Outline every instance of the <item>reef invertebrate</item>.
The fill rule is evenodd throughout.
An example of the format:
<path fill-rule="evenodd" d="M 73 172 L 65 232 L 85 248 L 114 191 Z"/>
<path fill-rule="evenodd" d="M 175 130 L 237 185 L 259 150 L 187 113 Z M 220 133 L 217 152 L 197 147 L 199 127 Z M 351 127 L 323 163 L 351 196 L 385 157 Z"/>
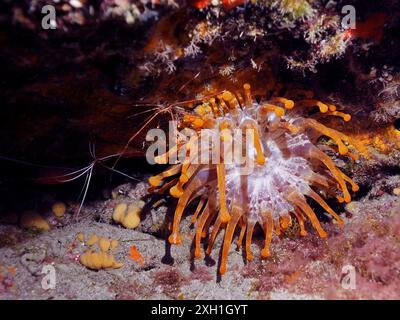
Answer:
<path fill-rule="evenodd" d="M 252 236 L 257 223 L 261 226 L 265 234 L 265 243 L 260 255 L 265 258 L 270 255 L 270 244 L 274 233 L 278 236 L 293 223 L 292 216 L 296 219 L 300 227 L 300 235 L 305 236 L 307 232 L 305 226 L 308 219 L 321 237 L 327 236 L 311 206 L 307 203 L 307 198 L 313 199 L 339 224 L 344 224 L 342 220 L 320 195 L 335 196 L 339 202 L 350 202 L 351 198 L 348 183 L 355 192 L 360 188 L 345 174 L 339 169 L 328 155 L 318 148 L 317 139 L 323 135 L 332 139 L 341 155 L 348 154 L 352 139 L 340 132 L 325 126 L 314 118 L 304 116 L 311 107 L 318 107 L 317 118 L 324 116 L 337 116 L 346 121 L 350 120 L 350 115 L 337 111 L 335 106 L 313 99 L 312 92 L 292 91 L 286 98 L 273 95 L 270 99 L 259 103 L 253 100 L 249 83 L 243 85 L 244 93 L 225 91 L 194 107 L 192 112 L 185 112 L 181 119 L 181 128 L 193 129 L 190 137 L 180 134 L 177 145 L 170 147 L 168 152 L 155 158 L 155 163 L 165 163 L 172 158 L 173 152 L 183 152 L 183 157 L 165 171 L 148 179 L 153 191 L 163 192 L 169 189 L 169 193 L 178 200 L 169 240 L 170 244 L 180 244 L 182 240 L 179 227 L 185 208 L 193 201 L 198 201 L 197 209 L 194 213 L 192 221 L 196 223 L 194 241 L 194 256 L 199 259 L 202 255 L 201 242 L 208 234 L 207 256 L 211 253 L 215 239 L 221 229 L 225 228 L 220 267 L 220 274 L 226 273 L 226 261 L 235 232 L 239 228 L 237 243 L 239 247 L 245 239 L 246 260 L 253 260 L 251 246 Z M 232 159 L 232 141 L 236 150 L 245 153 L 243 162 L 239 162 L 237 158 Z M 217 139 L 211 144 L 198 143 L 210 135 Z M 206 157 L 207 161 L 195 161 L 199 155 Z M 289 98 L 302 95 L 303 99 L 295 101 Z M 207 232 L 213 223 L 212 232 Z"/>
<path fill-rule="evenodd" d="M 99 240 L 97 236 L 98 235 L 92 234 L 94 235 L 91 235 L 86 243 L 86 245 L 91 246 L 99 242 L 97 241 Z"/>
<path fill-rule="evenodd" d="M 85 266 L 90 269 L 96 270 L 112 268 L 113 269 L 117 269 L 122 267 L 124 263 L 118 262 L 116 262 L 114 257 L 111 255 L 104 252 L 95 252 L 88 250 L 80 256 L 80 262 Z"/>
<path fill-rule="evenodd" d="M 48 231 L 50 230 L 50 226 L 48 222 L 40 215 L 37 213 L 33 211 L 23 212 L 21 219 L 20 220 L 20 225 L 22 228 L 29 229 L 34 229 L 42 231 Z"/>
<path fill-rule="evenodd" d="M 134 246 L 134 245 L 130 247 L 129 252 L 130 252 L 129 259 L 134 261 L 138 263 L 142 266 L 144 265 L 145 261 L 144 257 L 141 254 L 138 250 L 136 246 Z"/>
<path fill-rule="evenodd" d="M 128 206 L 126 203 L 121 203 L 116 206 L 113 213 L 113 220 L 118 223 L 119 223 L 125 227 L 125 228 L 132 229 L 136 228 L 139 225 L 140 221 L 140 217 L 141 211 L 144 206 L 144 202 L 143 201 L 139 201 L 137 202 Z"/>

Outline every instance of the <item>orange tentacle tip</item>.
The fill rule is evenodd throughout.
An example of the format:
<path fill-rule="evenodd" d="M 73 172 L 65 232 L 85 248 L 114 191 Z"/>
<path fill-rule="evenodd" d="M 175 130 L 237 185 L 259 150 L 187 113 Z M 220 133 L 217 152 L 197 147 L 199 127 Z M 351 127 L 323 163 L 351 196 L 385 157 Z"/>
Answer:
<path fill-rule="evenodd" d="M 258 154 L 256 160 L 259 166 L 260 165 L 264 165 L 266 161 L 266 159 L 264 155 L 260 154 Z"/>
<path fill-rule="evenodd" d="M 247 252 L 246 255 L 246 260 L 250 262 L 251 260 L 252 262 L 254 258 L 253 253 L 249 252 Z"/>
<path fill-rule="evenodd" d="M 300 233 L 301 236 L 303 237 L 307 236 L 307 232 L 305 230 L 301 230 Z"/>
<path fill-rule="evenodd" d="M 342 155 L 344 155 L 348 153 L 348 149 L 345 145 L 339 144 L 338 147 L 339 153 Z"/>
<path fill-rule="evenodd" d="M 233 98 L 234 100 L 234 96 L 231 92 L 227 91 L 224 91 L 222 95 L 222 99 L 228 102 L 232 100 Z"/>
<path fill-rule="evenodd" d="M 331 104 L 329 104 L 328 107 L 329 107 L 329 111 L 336 111 L 336 109 L 337 109 L 335 105 Z"/>
<path fill-rule="evenodd" d="M 273 97 L 271 100 L 271 102 L 277 102 L 283 104 L 285 108 L 289 110 L 294 108 L 294 104 L 295 105 L 293 100 L 288 99 L 281 97 Z"/>
<path fill-rule="evenodd" d="M 226 265 L 221 265 L 219 269 L 220 274 L 223 275 L 226 273 Z"/>
<path fill-rule="evenodd" d="M 177 184 L 178 185 L 173 186 L 170 190 L 170 195 L 175 198 L 180 198 L 182 195 L 184 191 L 183 190 L 181 186 Z"/>
<path fill-rule="evenodd" d="M 201 248 L 196 248 L 194 253 L 194 257 L 197 259 L 199 259 L 203 256 L 203 252 Z"/>
<path fill-rule="evenodd" d="M 231 219 L 231 215 L 226 211 L 228 210 L 221 210 L 220 217 L 220 219 L 222 223 L 226 223 L 230 221 Z"/>
<path fill-rule="evenodd" d="M 321 238 L 327 238 L 327 233 L 323 230 L 318 230 L 318 233 Z"/>

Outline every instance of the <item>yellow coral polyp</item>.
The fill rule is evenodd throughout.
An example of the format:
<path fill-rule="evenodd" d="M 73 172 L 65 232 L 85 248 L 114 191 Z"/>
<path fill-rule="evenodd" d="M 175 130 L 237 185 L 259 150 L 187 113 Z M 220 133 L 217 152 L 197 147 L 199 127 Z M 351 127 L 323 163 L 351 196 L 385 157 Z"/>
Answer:
<path fill-rule="evenodd" d="M 140 208 L 136 206 L 129 207 L 127 213 L 125 217 L 121 222 L 124 227 L 129 229 L 133 229 L 137 227 L 140 223 L 140 214 L 141 208 Z"/>
<path fill-rule="evenodd" d="M 99 239 L 98 239 L 97 235 L 93 234 L 94 235 L 91 235 L 86 243 L 86 245 L 91 246 L 95 245 L 97 243 Z"/>
<path fill-rule="evenodd" d="M 118 203 L 114 209 L 113 214 L 113 220 L 117 222 L 120 222 L 123 218 L 127 209 L 128 205 L 125 203 Z M 154 186 L 158 186 L 161 182 L 161 179 L 157 185 L 155 182 L 156 177 L 153 177 L 153 179 L 151 180 L 154 184 Z M 149 184 L 153 185 L 152 183 Z"/>
<path fill-rule="evenodd" d="M 105 252 L 109 250 L 110 249 L 111 241 L 108 239 L 104 238 L 100 238 L 99 241 L 99 247 L 103 253 L 104 252 Z"/>
<path fill-rule="evenodd" d="M 274 96 L 259 103 L 252 100 L 251 85 L 246 83 L 242 88 L 243 92 L 232 92 L 226 90 L 184 114 L 181 120 L 181 127 L 195 128 L 197 136 L 189 138 L 178 145 L 176 151 L 183 151 L 187 158 L 148 180 L 153 191 L 159 193 L 169 190 L 170 194 L 178 200 L 168 240 L 171 244 L 181 244 L 180 224 L 183 214 L 189 203 L 198 202 L 191 221 L 195 224 L 194 240 L 194 257 L 199 258 L 203 256 L 202 243 L 203 238 L 208 238 L 205 254 L 210 255 L 219 232 L 225 228 L 219 273 L 225 274 L 228 254 L 235 233 L 239 228 L 237 244 L 240 248 L 243 241 L 247 260 L 251 261 L 254 256 L 251 249 L 252 236 L 256 225 L 260 225 L 265 234 L 264 245 L 260 253 L 263 258 L 270 256 L 270 244 L 274 235 L 279 236 L 296 221 L 300 228 L 300 236 L 307 236 L 306 221 L 309 221 L 320 237 L 324 238 L 328 236 L 307 200 L 311 199 L 321 206 L 340 226 L 344 223 L 338 214 L 327 204 L 318 191 L 337 198 L 339 202 L 351 202 L 351 196 L 348 185 L 354 193 L 359 189 L 358 185 L 338 168 L 330 157 L 319 148 L 318 141 L 319 136 L 326 136 L 333 141 L 340 155 L 349 154 L 349 145 L 356 147 L 355 140 L 340 132 L 327 126 L 316 120 L 323 117 L 340 117 L 346 122 L 351 120 L 351 116 L 337 110 L 336 106 L 315 99 L 312 92 L 292 89 L 289 97 Z M 192 155 L 187 152 L 191 146 L 200 136 L 202 128 L 216 129 L 222 145 L 237 139 L 245 139 L 243 135 L 234 138 L 231 132 L 237 128 L 249 130 L 253 133 L 251 143 L 244 142 L 240 144 L 250 150 L 245 156 L 247 162 L 253 164 L 253 170 L 243 174 L 240 164 L 235 162 L 228 164 L 225 154 L 219 154 L 220 161 L 216 163 L 194 164 Z M 198 153 L 208 153 L 211 160 L 216 152 L 216 147 L 212 145 L 198 151 Z M 320 112 L 308 117 L 306 107 L 318 107 Z M 295 101 L 295 96 L 301 96 L 303 100 Z M 208 105 L 211 110 L 204 110 Z"/>
<path fill-rule="evenodd" d="M 137 227 L 140 223 L 140 217 L 141 211 L 144 206 L 144 201 L 139 201 L 129 205 L 125 203 L 121 203 L 117 205 L 114 209 L 113 216 L 113 220 L 118 223 L 119 223 L 126 228 L 133 229 Z"/>
<path fill-rule="evenodd" d="M 28 211 L 23 213 L 21 218 L 20 220 L 20 224 L 22 228 L 29 229 L 34 229 L 42 231 L 46 231 L 50 230 L 50 226 L 49 224 L 42 216 L 37 213 L 32 211 Z"/>
<path fill-rule="evenodd" d="M 78 233 L 76 236 L 76 238 L 79 242 L 84 243 L 84 237 L 83 233 Z"/>
<path fill-rule="evenodd" d="M 52 211 L 54 215 L 58 217 L 62 217 L 65 213 L 66 211 L 66 207 L 64 203 L 62 202 L 57 202 L 52 205 Z"/>
<path fill-rule="evenodd" d="M 112 250 L 118 247 L 119 244 L 118 240 L 112 239 L 110 245 L 111 250 Z"/>

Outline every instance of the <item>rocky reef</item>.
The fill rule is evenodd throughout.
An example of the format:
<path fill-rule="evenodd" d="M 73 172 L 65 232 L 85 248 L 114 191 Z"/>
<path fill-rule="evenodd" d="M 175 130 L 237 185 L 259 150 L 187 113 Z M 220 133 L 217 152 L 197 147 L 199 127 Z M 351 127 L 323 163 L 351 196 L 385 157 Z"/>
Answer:
<path fill-rule="evenodd" d="M 398 40 L 400 3 L 396 1 L 252 0 L 107 0 L 5 1 L 0 4 L 0 122 L 0 299 L 400 299 L 400 126 Z M 146 154 L 150 144 L 146 136 L 150 129 L 168 129 L 169 121 L 176 120 L 180 129 L 228 128 L 227 121 L 241 127 L 249 118 L 259 134 L 253 141 L 251 156 L 256 166 L 268 164 L 252 185 L 258 196 L 248 197 L 242 181 L 230 180 L 231 167 L 215 169 L 215 177 L 209 176 L 206 183 L 213 186 L 198 204 L 199 190 L 184 193 L 185 184 L 203 175 L 193 164 L 183 161 L 177 170 L 147 163 Z M 252 214 L 241 214 L 233 228 L 228 225 L 238 206 L 263 209 L 261 202 L 270 206 L 272 223 L 263 214 L 245 242 L 245 251 L 239 250 Z M 286 172 L 287 153 L 295 149 L 314 171 L 323 174 L 327 180 L 312 175 L 295 161 Z M 208 226 L 215 224 L 227 229 L 230 251 L 223 232 L 208 233 Z M 313 181 L 323 186 L 313 192 L 297 181 Z M 205 214 L 208 202 L 217 207 L 214 221 Z M 303 147 L 306 140 L 319 148 L 310 161 L 311 147 Z M 315 164 L 316 160 L 323 160 L 329 171 Z M 239 188 L 243 192 L 240 201 L 233 195 Z M 254 259 L 248 259 L 246 252 L 254 252 Z M 192 219 L 198 205 L 198 219 Z M 269 191 L 258 190 L 253 185 L 261 186 Z"/>

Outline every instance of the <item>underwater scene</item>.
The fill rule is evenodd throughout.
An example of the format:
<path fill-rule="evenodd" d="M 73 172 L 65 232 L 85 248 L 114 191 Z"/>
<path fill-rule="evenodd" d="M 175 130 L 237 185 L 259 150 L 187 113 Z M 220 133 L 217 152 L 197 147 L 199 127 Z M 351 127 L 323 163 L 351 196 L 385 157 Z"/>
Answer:
<path fill-rule="evenodd" d="M 0 300 L 400 300 L 400 5 L 398 0 L 30 0 L 2 0 L 0 8 Z M 155 313 L 164 314 L 161 306 Z"/>

